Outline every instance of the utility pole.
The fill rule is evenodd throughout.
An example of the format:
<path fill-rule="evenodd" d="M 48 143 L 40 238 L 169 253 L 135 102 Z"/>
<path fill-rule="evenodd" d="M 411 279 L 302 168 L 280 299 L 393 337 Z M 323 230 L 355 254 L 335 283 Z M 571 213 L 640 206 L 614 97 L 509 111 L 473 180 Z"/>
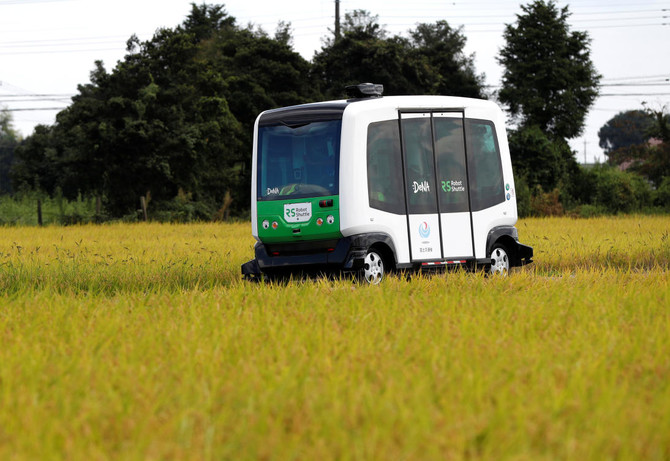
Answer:
<path fill-rule="evenodd" d="M 335 0 L 335 41 L 339 40 L 340 36 L 340 0 Z"/>

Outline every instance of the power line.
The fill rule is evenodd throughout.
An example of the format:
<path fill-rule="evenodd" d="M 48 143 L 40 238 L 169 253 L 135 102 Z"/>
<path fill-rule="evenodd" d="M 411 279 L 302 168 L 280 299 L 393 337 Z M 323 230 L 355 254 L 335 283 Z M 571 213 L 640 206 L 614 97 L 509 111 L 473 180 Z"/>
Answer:
<path fill-rule="evenodd" d="M 505 19 L 510 15 L 492 14 L 476 14 L 458 15 L 448 14 L 446 19 L 470 19 L 493 18 L 501 20 Z M 600 12 L 596 12 L 576 14 L 573 16 L 590 15 L 628 14 L 657 13 L 662 13 L 662 10 L 631 10 L 633 11 Z M 408 19 L 421 19 L 427 16 L 431 16 L 431 14 L 424 14 L 422 15 L 401 15 L 397 16 L 393 15 L 384 15 L 384 18 L 395 19 L 399 18 Z M 585 21 L 593 21 L 616 20 L 615 18 L 600 18 L 578 19 L 574 19 L 570 18 L 574 21 L 582 22 Z M 635 17 L 623 18 L 619 20 L 644 19 L 655 19 L 657 16 L 646 17 Z"/>
<path fill-rule="evenodd" d="M 664 82 L 660 83 L 615 83 L 601 84 L 600 87 L 631 87 L 662 86 L 670 86 L 670 82 Z"/>
<path fill-rule="evenodd" d="M 2 109 L 2 111 L 7 112 L 13 112 L 34 111 L 60 111 L 65 109 L 68 107 L 45 107 L 41 108 L 14 108 Z"/>
<path fill-rule="evenodd" d="M 112 48 L 101 48 L 81 49 L 59 50 L 26 51 L 6 52 L 0 51 L 0 55 L 11 55 L 44 54 L 71 53 L 99 52 L 106 51 L 118 51 L 125 50 L 125 47 L 116 47 Z"/>
<path fill-rule="evenodd" d="M 27 40 L 4 41 L 0 46 L 12 45 L 13 46 L 36 45 L 44 44 L 47 45 L 56 45 L 62 42 L 83 42 L 87 43 L 103 41 L 114 41 L 127 40 L 128 37 L 119 35 L 115 36 L 107 36 L 85 37 L 62 38 L 58 39 L 49 39 Z"/>
<path fill-rule="evenodd" d="M 61 98 L 72 97 L 76 94 L 69 93 L 67 94 L 0 94 L 0 98 L 13 98 L 20 97 L 41 98 Z M 2 86 L 0 83 L 0 87 Z"/>
<path fill-rule="evenodd" d="M 38 47 L 48 48 L 72 46 L 91 45 L 99 45 L 120 44 L 120 40 L 100 40 L 96 41 L 72 39 L 67 39 L 60 42 L 46 40 L 41 43 L 18 43 L 10 46 L 0 45 L 0 49 L 5 48 L 9 49 L 24 48 L 40 48 Z M 125 41 L 123 43 L 125 47 Z"/>
<path fill-rule="evenodd" d="M 604 93 L 599 95 L 599 96 L 604 97 L 632 97 L 653 96 L 670 96 L 670 93 L 623 93 L 619 94 L 615 93 Z"/>
<path fill-rule="evenodd" d="M 662 78 L 666 80 L 670 79 L 670 74 L 659 74 L 655 75 L 639 76 L 615 77 L 602 79 L 605 80 L 609 81 L 632 80 L 655 79 Z"/>
<path fill-rule="evenodd" d="M 28 102 L 61 102 L 65 104 L 69 104 L 71 102 L 63 98 L 51 98 L 29 99 L 19 99 L 7 100 L 0 98 L 0 103 L 10 103 L 23 102 L 21 103 Z"/>
<path fill-rule="evenodd" d="M 44 46 L 45 47 L 52 47 L 84 44 L 88 45 L 114 43 L 115 39 L 126 40 L 125 36 L 102 36 L 98 37 L 81 37 L 47 40 L 30 40 L 5 42 L 3 47 L 7 49 Z M 591 12 L 575 13 L 574 16 L 587 15 L 596 16 L 626 14 L 632 14 L 670 11 L 665 9 L 631 9 L 623 11 Z M 298 18 L 291 20 L 292 24 L 300 22 L 322 21 L 319 25 L 305 26 L 293 30 L 297 35 L 304 36 L 303 30 L 310 28 L 326 28 L 330 19 L 321 15 L 320 17 Z M 437 16 L 443 16 L 450 20 L 476 18 L 497 18 L 503 21 L 510 15 L 498 14 L 475 15 L 471 14 L 451 14 L 441 10 Z M 572 18 L 571 22 L 633 21 L 669 18 L 665 15 L 661 17 L 648 17 L 609 18 L 603 17 L 599 18 L 579 19 Z M 424 16 L 401 16 L 385 15 L 382 19 L 421 19 L 435 15 L 436 10 L 428 10 Z M 472 23 L 465 21 L 462 25 L 469 27 L 499 25 L 501 22 L 484 22 Z M 90 49 L 61 50 L 63 52 L 109 51 L 109 48 L 98 48 Z M 608 28 L 625 27 L 624 23 L 602 26 L 593 26 L 593 28 Z M 667 23 L 646 23 L 644 24 L 636 24 L 633 26 L 667 25 Z M 416 24 L 405 23 L 393 24 L 395 26 L 412 26 Z M 257 24 L 262 27 L 269 25 L 269 22 L 261 22 Z M 1 54 L 15 54 L 11 51 L 0 52 L 0 53 Z M 5 4 L 13 4 L 14 1 L 5 0 Z M 489 32 L 487 31 L 476 31 L 471 32 Z M 33 0 L 38 4 L 40 0 Z M 36 53 L 42 53 L 47 51 L 39 51 Z M 4 4 L 0 0 L 0 5 Z"/>
<path fill-rule="evenodd" d="M 68 2 L 72 0 L 0 0 L 0 6 L 11 5 L 37 4 L 45 3 Z"/>

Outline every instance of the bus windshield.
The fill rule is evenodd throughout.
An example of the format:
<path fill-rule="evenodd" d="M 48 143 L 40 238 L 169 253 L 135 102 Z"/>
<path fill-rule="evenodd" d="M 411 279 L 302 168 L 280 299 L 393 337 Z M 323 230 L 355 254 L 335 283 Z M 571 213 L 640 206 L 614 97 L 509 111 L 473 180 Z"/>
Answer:
<path fill-rule="evenodd" d="M 284 124 L 259 127 L 257 162 L 257 200 L 280 200 L 291 198 L 329 196 L 338 194 L 338 179 L 341 120 L 328 120 L 301 124 L 296 126 L 289 126 Z"/>

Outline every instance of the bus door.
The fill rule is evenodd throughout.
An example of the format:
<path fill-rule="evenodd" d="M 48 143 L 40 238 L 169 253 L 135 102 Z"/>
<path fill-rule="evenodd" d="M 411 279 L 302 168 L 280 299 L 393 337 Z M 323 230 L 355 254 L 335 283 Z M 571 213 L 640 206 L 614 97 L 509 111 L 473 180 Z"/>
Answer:
<path fill-rule="evenodd" d="M 406 203 L 408 215 L 407 219 L 411 258 L 413 262 L 445 260 L 450 261 L 462 261 L 474 257 L 473 232 L 464 118 L 463 110 L 424 112 L 409 111 L 400 113 Z"/>
<path fill-rule="evenodd" d="M 430 112 L 400 112 L 401 139 L 404 174 L 405 197 L 407 208 L 407 221 L 410 249 L 410 257 L 413 262 L 424 261 L 435 261 L 442 259 L 442 251 L 440 221 L 438 210 L 437 193 L 438 187 L 435 171 L 435 158 L 433 152 L 432 118 Z"/>
<path fill-rule="evenodd" d="M 465 141 L 464 115 L 463 111 L 433 112 L 433 132 L 437 179 L 437 196 L 440 219 L 443 253 L 443 258 L 458 261 L 473 257 L 474 253 L 471 209 L 470 204 L 466 146 Z"/>

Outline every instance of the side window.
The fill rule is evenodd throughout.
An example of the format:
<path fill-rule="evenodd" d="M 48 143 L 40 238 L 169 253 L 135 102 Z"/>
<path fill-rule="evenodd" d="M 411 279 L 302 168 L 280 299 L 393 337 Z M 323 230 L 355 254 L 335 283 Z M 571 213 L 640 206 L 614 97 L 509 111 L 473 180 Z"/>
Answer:
<path fill-rule="evenodd" d="M 456 118 L 434 117 L 435 141 L 438 175 L 438 189 L 440 208 L 440 213 L 468 211 L 468 185 L 465 158 L 465 143 L 462 118 Z"/>
<path fill-rule="evenodd" d="M 406 210 L 403 189 L 402 164 L 398 123 L 398 119 L 373 123 L 368 126 L 367 146 L 368 195 L 370 207 L 396 214 L 405 214 Z"/>
<path fill-rule="evenodd" d="M 431 126 L 431 119 L 427 117 L 419 117 L 415 118 L 402 118 L 403 139 L 405 150 L 405 166 L 407 174 L 407 191 L 409 214 L 426 214 L 437 213 L 436 190 L 433 152 Z"/>
<path fill-rule="evenodd" d="M 504 202 L 505 198 L 500 153 L 494 126 L 492 122 L 481 120 L 466 120 L 466 130 L 468 142 L 468 162 L 470 181 L 472 211 L 478 211 L 495 205 Z"/>

